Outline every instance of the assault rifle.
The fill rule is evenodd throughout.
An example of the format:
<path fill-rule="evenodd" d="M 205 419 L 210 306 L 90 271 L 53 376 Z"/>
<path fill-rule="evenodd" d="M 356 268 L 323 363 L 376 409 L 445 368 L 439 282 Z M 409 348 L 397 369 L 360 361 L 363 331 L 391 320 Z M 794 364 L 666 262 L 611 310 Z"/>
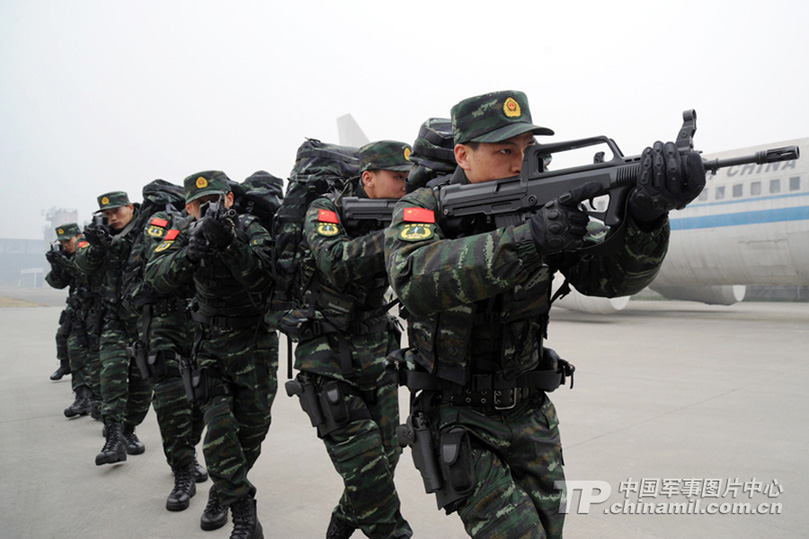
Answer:
<path fill-rule="evenodd" d="M 342 209 L 343 225 L 349 229 L 355 228 L 362 223 L 367 223 L 371 225 L 376 225 L 375 228 L 381 228 L 386 227 L 391 223 L 393 210 L 398 200 L 393 198 L 372 199 L 368 198 L 350 197 L 346 197 L 342 199 Z"/>
<path fill-rule="evenodd" d="M 602 187 L 593 198 L 609 194 L 609 203 L 604 211 L 589 210 L 587 214 L 610 227 L 621 225 L 628 195 L 640 176 L 640 156 L 624 157 L 614 140 L 604 136 L 597 136 L 583 139 L 530 146 L 526 153 L 520 176 L 467 185 L 446 185 L 439 191 L 438 214 L 450 228 L 463 229 L 464 219 L 481 217 L 499 227 L 520 224 L 548 202 L 578 187 L 591 182 L 598 182 Z M 797 145 L 761 151 L 754 154 L 738 158 L 703 160 L 705 170 L 714 173 L 720 168 L 749 163 L 762 164 L 798 159 L 799 151 Z M 604 144 L 608 146 L 613 155 L 612 159 L 605 161 L 603 152 L 596 153 L 593 164 L 549 171 L 545 165 L 551 156 L 564 152 Z M 693 139 L 696 128 L 696 111 L 687 109 L 683 114 L 683 124 L 675 141 L 684 164 L 689 154 L 695 153 Z"/>

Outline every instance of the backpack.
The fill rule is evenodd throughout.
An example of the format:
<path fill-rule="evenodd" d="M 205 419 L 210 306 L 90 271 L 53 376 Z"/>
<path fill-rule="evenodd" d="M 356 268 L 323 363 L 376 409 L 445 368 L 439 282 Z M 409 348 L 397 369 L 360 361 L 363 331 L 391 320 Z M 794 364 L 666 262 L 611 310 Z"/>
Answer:
<path fill-rule="evenodd" d="M 230 185 L 234 195 L 234 209 L 240 214 L 249 214 L 258 218 L 261 224 L 268 232 L 272 231 L 274 218 L 283 198 L 283 180 L 263 170 L 259 170 L 253 173 L 240 184 L 234 182 Z"/>
<path fill-rule="evenodd" d="M 456 168 L 454 153 L 454 145 L 451 120 L 442 118 L 429 118 L 421 126 L 416 140 L 413 145 L 413 152 L 410 157 L 411 161 L 416 165 L 409 175 L 406 186 L 407 193 L 413 192 L 438 176 L 451 174 Z"/>
<path fill-rule="evenodd" d="M 320 142 L 316 139 L 308 139 L 298 148 L 295 164 L 290 174 L 285 196 L 273 219 L 272 232 L 275 242 L 274 261 L 275 282 L 269 319 L 271 326 L 278 328 L 294 341 L 300 340 L 299 322 L 306 318 L 306 306 L 303 300 L 304 294 L 309 287 L 313 271 L 302 271 L 306 265 L 300 263 L 312 255 L 303 239 L 303 227 L 306 211 L 314 200 L 326 194 L 340 192 L 348 179 L 359 175 L 358 148 Z M 291 346 L 287 347 L 291 362 Z"/>
<path fill-rule="evenodd" d="M 175 218 L 181 215 L 185 207 L 185 195 L 183 187 L 171 183 L 161 179 L 157 179 L 143 186 L 142 194 L 143 199 L 134 223 L 133 229 L 137 231 L 133 241 L 131 250 L 122 273 L 121 299 L 126 307 L 132 310 L 138 310 L 143 304 L 154 300 L 154 292 L 144 286 L 145 261 L 143 257 L 143 251 L 145 239 L 143 231 L 154 215 L 160 211 L 164 211 Z"/>

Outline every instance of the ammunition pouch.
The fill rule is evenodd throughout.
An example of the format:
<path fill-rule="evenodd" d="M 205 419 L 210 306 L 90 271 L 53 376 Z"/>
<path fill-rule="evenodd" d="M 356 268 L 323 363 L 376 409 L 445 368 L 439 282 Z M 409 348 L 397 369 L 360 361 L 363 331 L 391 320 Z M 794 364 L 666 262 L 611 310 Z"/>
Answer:
<path fill-rule="evenodd" d="M 317 428 L 318 437 L 322 439 L 339 428 L 353 421 L 361 419 L 371 419 L 370 411 L 366 408 L 353 410 L 349 409 L 345 398 L 347 394 L 359 395 L 359 390 L 342 381 L 334 380 L 329 380 L 318 390 L 313 380 L 305 373 L 299 373 L 295 379 L 286 382 L 285 386 L 288 396 L 298 395 L 303 411 L 309 416 L 312 426 Z"/>
<path fill-rule="evenodd" d="M 233 393 L 227 383 L 225 382 L 219 369 L 215 367 L 195 367 L 189 358 L 181 358 L 180 365 L 180 372 L 189 401 L 200 406 L 212 398 L 219 395 L 230 395 Z"/>
<path fill-rule="evenodd" d="M 407 446 L 411 447 L 414 463 L 421 474 L 426 493 L 435 493 L 438 509 L 444 509 L 448 515 L 456 510 L 459 504 L 469 496 L 474 489 L 476 482 L 469 435 L 467 431 L 459 426 L 440 433 L 429 415 L 422 411 L 414 411 L 408 419 L 406 424 L 397 427 L 397 436 L 402 447 Z"/>

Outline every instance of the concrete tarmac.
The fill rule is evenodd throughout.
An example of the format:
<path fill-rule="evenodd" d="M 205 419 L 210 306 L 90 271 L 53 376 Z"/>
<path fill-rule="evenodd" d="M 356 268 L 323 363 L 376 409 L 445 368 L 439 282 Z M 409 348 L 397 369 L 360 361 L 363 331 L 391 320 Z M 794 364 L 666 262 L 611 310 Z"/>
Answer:
<path fill-rule="evenodd" d="M 589 315 L 558 309 L 553 310 L 548 344 L 576 366 L 575 389 L 561 388 L 551 395 L 559 413 L 570 505 L 565 527 L 566 538 L 611 538 L 754 537 L 789 538 L 809 536 L 809 515 L 801 503 L 809 497 L 809 423 L 809 303 L 745 303 L 723 308 L 694 303 L 632 300 L 625 310 L 610 316 Z M 172 513 L 165 510 L 165 500 L 174 483 L 164 457 L 153 410 L 137 431 L 147 451 L 118 465 L 94 466 L 94 456 L 102 448 L 101 424 L 87 417 L 67 420 L 61 411 L 73 401 L 69 377 L 54 383 L 47 378 L 56 369 L 54 335 L 64 298 L 63 291 L 0 288 L 0 538 L 201 538 L 229 538 L 231 523 L 214 532 L 202 532 L 198 524 L 211 482 L 201 483 L 187 511 Z M 250 478 L 257 487 L 258 514 L 267 538 L 322 538 L 343 485 L 298 403 L 281 391 L 274 402 L 272 426 Z M 459 518 L 436 510 L 434 495 L 426 495 L 407 448 L 397 468 L 396 481 L 404 512 L 417 538 L 448 539 L 467 537 Z M 403 420 L 407 414 L 407 391 L 399 390 Z M 287 378 L 285 365 L 278 370 L 281 383 Z"/>

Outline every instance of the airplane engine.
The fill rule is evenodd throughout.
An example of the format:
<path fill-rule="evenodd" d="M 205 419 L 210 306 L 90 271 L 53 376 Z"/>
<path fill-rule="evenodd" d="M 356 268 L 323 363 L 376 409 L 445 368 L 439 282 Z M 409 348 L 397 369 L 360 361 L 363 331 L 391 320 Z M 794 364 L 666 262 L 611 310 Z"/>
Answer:
<path fill-rule="evenodd" d="M 666 298 L 674 300 L 695 301 L 711 305 L 732 305 L 743 300 L 746 293 L 746 286 L 740 285 L 690 286 L 656 286 L 653 282 L 651 289 Z"/>

